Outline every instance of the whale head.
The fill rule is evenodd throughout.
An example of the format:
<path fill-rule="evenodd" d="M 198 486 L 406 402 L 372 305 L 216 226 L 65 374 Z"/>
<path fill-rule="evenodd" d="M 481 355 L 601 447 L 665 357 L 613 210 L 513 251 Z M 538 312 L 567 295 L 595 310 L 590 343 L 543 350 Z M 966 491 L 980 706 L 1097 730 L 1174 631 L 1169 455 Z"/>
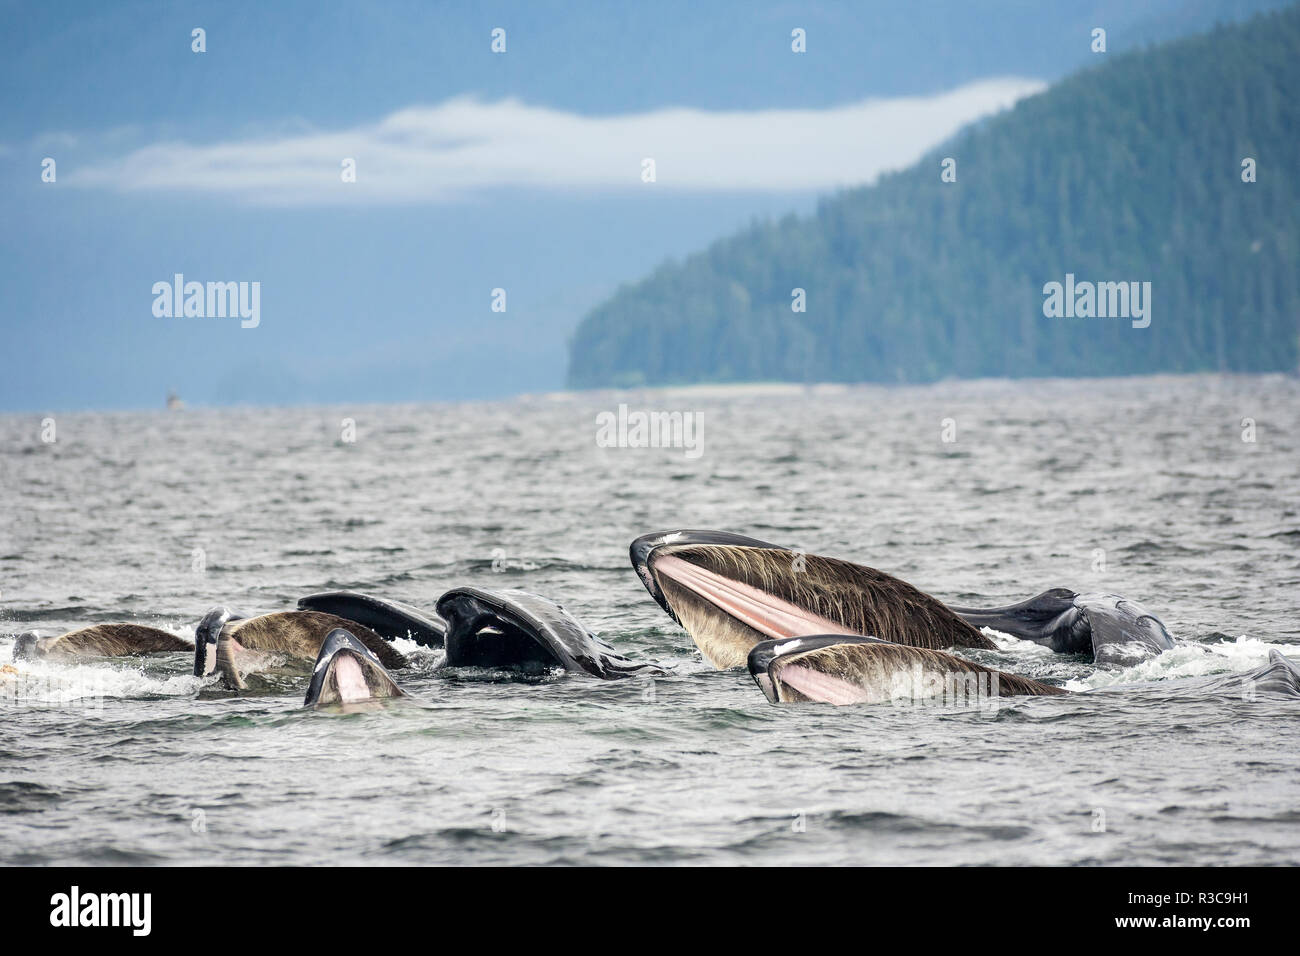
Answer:
<path fill-rule="evenodd" d="M 1093 655 L 1096 663 L 1123 666 L 1131 666 L 1174 647 L 1175 641 L 1161 620 L 1136 602 L 1118 595 L 1103 593 L 1084 593 L 1076 596 L 1073 602 L 1087 618 Z"/>
<path fill-rule="evenodd" d="M 859 635 L 917 647 L 993 647 L 990 641 L 935 599 L 900 580 L 877 570 L 837 559 L 795 551 L 725 531 L 685 531 L 656 532 L 636 539 L 630 547 L 631 562 L 652 597 L 689 633 L 706 660 L 719 669 L 744 666 L 750 649 L 760 642 L 825 634 Z"/>
<path fill-rule="evenodd" d="M 217 670 L 218 644 L 221 632 L 227 623 L 244 619 L 243 615 L 237 614 L 224 606 L 215 606 L 208 611 L 197 626 L 195 631 L 194 652 L 194 676 L 201 677 L 213 674 Z"/>
<path fill-rule="evenodd" d="M 44 656 L 44 640 L 37 631 L 28 631 L 16 636 L 13 652 L 13 660 L 30 660 L 39 658 Z"/>
<path fill-rule="evenodd" d="M 336 628 L 330 632 L 322 643 L 304 702 L 307 707 L 345 706 L 405 696 L 376 656 L 359 640 L 343 628 Z"/>
<path fill-rule="evenodd" d="M 992 698 L 1024 695 L 1041 696 L 1064 694 L 1065 690 L 1027 678 L 998 671 L 943 651 L 908 646 L 866 637 L 832 634 L 760 642 L 750 651 L 747 662 L 751 675 L 770 703 L 820 702 L 838 706 L 890 702 L 964 707 L 988 705 Z"/>
<path fill-rule="evenodd" d="M 857 703 L 868 699 L 865 695 L 857 693 L 837 677 L 823 681 L 822 693 L 815 693 L 806 687 L 797 691 L 787 679 L 790 675 L 784 673 L 790 661 L 815 659 L 818 652 L 830 648 L 856 644 L 883 643 L 877 639 L 845 635 L 817 635 L 806 637 L 763 641 L 753 647 L 747 657 L 747 666 L 753 679 L 770 703 L 814 700 L 831 703 Z M 842 693 L 847 688 L 850 693 Z"/>
<path fill-rule="evenodd" d="M 516 589 L 497 590 L 473 587 L 459 587 L 445 593 L 437 602 L 437 613 L 446 623 L 445 645 L 447 666 L 513 672 L 523 675 L 542 675 L 558 670 L 587 674 L 604 679 L 614 679 L 659 671 L 652 665 L 638 664 L 622 656 L 573 617 L 563 607 L 530 592 Z"/>

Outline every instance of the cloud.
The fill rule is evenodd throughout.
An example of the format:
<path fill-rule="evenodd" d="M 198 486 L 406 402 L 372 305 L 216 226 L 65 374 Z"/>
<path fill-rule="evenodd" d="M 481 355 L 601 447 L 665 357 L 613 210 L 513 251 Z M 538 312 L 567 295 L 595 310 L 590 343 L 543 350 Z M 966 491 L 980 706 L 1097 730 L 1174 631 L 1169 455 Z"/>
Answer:
<path fill-rule="evenodd" d="M 873 181 L 881 173 L 908 165 L 971 121 L 1006 108 L 1045 87 L 1041 81 L 1019 78 L 981 80 L 934 96 L 877 99 L 826 109 L 725 111 L 673 108 L 626 115 L 588 116 L 506 100 L 491 102 L 459 97 L 435 106 L 405 108 L 370 124 L 332 132 L 308 132 L 203 145 L 164 141 L 69 172 L 68 183 L 128 192 L 183 191 L 205 193 L 266 204 L 390 203 L 452 200 L 491 188 L 598 190 L 655 189 L 713 191 L 818 191 Z M 343 183 L 340 174 L 345 157 L 356 160 L 356 183 Z M 643 159 L 655 160 L 656 182 L 652 187 L 642 182 Z"/>

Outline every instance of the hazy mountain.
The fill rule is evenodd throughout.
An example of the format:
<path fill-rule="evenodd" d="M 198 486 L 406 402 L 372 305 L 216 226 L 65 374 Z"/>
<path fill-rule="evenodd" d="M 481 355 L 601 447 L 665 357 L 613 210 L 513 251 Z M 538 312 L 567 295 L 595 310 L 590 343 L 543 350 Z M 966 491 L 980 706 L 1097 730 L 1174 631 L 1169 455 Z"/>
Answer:
<path fill-rule="evenodd" d="M 558 388 L 564 381 L 567 339 L 585 313 L 668 256 L 682 256 L 759 218 L 814 211 L 818 190 L 782 191 L 494 188 L 444 202 L 266 207 L 198 188 L 142 189 L 128 177 L 92 188 L 76 185 L 85 172 L 158 147 L 184 151 L 275 139 L 295 130 L 347 137 L 409 107 L 431 107 L 465 97 L 491 104 L 512 101 L 615 122 L 639 112 L 677 107 L 714 111 L 825 110 L 873 98 L 934 95 L 985 78 L 1013 76 L 1052 81 L 1090 62 L 1089 32 L 1103 26 L 1112 53 L 1275 6 L 1280 0 L 1100 0 L 1069 4 L 1024 0 L 935 0 L 929 3 L 658 0 L 628 3 L 517 0 L 484 6 L 412 0 L 293 0 L 265 3 L 70 0 L 55 4 L 0 0 L 0 353 L 8 360 L 0 384 L 0 409 L 160 406 L 169 387 L 191 404 L 379 401 L 487 397 Z M 209 321 L 159 319 L 150 314 L 152 284 L 179 272 L 198 280 L 260 281 L 263 319 L 254 331 Z M 509 53 L 493 56 L 488 41 L 495 26 L 509 30 Z M 510 291 L 509 313 L 489 311 L 489 293 L 498 286 Z M 791 55 L 790 31 L 807 30 L 808 54 Z M 58 160 L 58 183 L 41 180 L 45 157 Z M 206 53 L 191 51 L 191 30 L 206 30 Z"/>
<path fill-rule="evenodd" d="M 569 383 L 577 387 L 736 380 L 924 381 L 949 376 L 1096 375 L 1215 369 L 1261 371 L 1296 368 L 1300 312 L 1300 98 L 1300 6 L 1160 47 L 1114 55 L 962 134 L 911 169 L 823 201 L 813 216 L 760 223 L 621 290 L 585 318 L 572 339 Z M 1071 282 L 1140 283 L 1123 289 L 1151 293 L 1145 318 L 1049 317 L 1046 284 Z M 941 160 L 955 159 L 956 182 L 941 181 Z M 1243 159 L 1255 160 L 1257 182 L 1243 182 Z M 1099 311 L 1078 286 L 1077 311 Z M 804 290 L 806 312 L 792 308 L 796 288 Z M 1118 307 L 1119 287 L 1109 287 L 1107 298 Z"/>

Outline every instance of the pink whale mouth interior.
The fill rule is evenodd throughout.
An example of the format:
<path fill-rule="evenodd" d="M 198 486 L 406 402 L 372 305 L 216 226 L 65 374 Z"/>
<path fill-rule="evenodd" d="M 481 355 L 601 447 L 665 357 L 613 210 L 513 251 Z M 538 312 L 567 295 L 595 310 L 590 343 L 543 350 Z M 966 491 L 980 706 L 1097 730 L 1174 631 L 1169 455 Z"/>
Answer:
<path fill-rule="evenodd" d="M 864 689 L 843 679 L 794 662 L 783 664 L 777 662 L 776 669 L 778 679 L 812 701 L 842 706 L 867 702 L 870 697 Z"/>
<path fill-rule="evenodd" d="M 344 703 L 363 701 L 371 698 L 373 694 L 367 682 L 360 663 L 352 652 L 342 652 L 334 663 L 334 675 L 340 701 Z"/>
<path fill-rule="evenodd" d="M 667 553 L 655 559 L 653 563 L 654 572 L 681 585 L 735 619 L 773 640 L 824 634 L 854 633 L 843 625 L 747 584 L 727 578 Z"/>

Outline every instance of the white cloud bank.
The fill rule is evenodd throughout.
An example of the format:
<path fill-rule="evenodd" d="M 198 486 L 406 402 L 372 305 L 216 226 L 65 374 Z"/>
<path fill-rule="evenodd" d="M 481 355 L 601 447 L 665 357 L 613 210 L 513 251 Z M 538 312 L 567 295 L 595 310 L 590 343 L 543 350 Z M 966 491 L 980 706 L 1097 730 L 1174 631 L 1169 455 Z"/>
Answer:
<path fill-rule="evenodd" d="M 69 183 L 116 190 L 205 192 L 251 202 L 275 204 L 442 201 L 497 187 L 564 189 L 659 189 L 713 191 L 812 191 L 870 182 L 883 172 L 907 166 L 969 122 L 1001 110 L 1046 87 L 1042 82 L 1021 77 L 982 80 L 934 96 L 879 99 L 827 109 L 714 112 L 683 108 L 613 116 L 585 116 L 508 100 L 491 103 L 460 97 L 435 106 L 403 109 L 373 123 L 348 129 L 201 145 L 165 141 L 68 173 Z M 340 175 L 345 157 L 356 161 L 356 182 L 344 183 Z M 642 161 L 655 160 L 656 183 L 642 183 Z"/>

